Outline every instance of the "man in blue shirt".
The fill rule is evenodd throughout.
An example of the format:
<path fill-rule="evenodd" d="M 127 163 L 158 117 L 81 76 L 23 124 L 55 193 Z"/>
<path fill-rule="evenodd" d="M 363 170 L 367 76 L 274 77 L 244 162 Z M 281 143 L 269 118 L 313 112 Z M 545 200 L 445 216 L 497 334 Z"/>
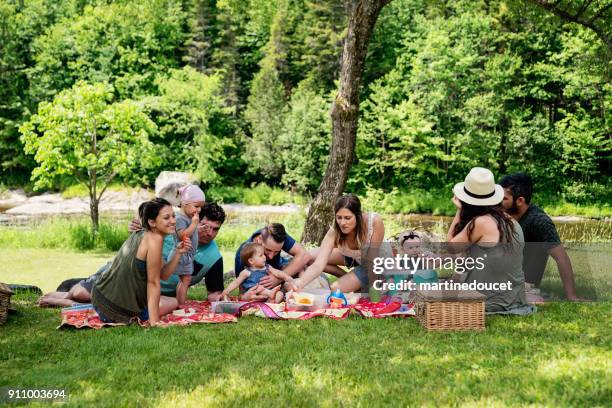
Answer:
<path fill-rule="evenodd" d="M 308 253 L 303 246 L 296 242 L 294 238 L 287 234 L 283 225 L 278 223 L 272 223 L 259 230 L 255 231 L 248 240 L 241 244 L 236 253 L 234 271 L 236 278 L 245 267 L 240 260 L 240 252 L 244 245 L 249 242 L 255 242 L 263 245 L 267 263 L 270 267 L 278 270 L 282 270 L 290 276 L 294 276 L 301 272 L 309 261 L 310 257 Z M 283 282 L 270 274 L 260 280 L 260 284 L 268 288 L 272 288 Z M 291 262 L 285 263 L 281 255 L 281 250 L 292 256 Z"/>

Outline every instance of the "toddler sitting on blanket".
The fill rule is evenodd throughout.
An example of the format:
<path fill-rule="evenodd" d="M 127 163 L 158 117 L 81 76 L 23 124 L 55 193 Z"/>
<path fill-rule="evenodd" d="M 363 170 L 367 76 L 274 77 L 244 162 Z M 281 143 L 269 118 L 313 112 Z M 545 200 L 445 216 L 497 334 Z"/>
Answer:
<path fill-rule="evenodd" d="M 269 273 L 291 285 L 293 279 L 284 272 L 269 268 L 266 264 L 266 259 L 263 246 L 257 243 L 249 243 L 244 245 L 240 253 L 240 258 L 243 264 L 248 266 L 239 274 L 237 279 L 228 286 L 222 293 L 222 298 L 227 298 L 230 292 L 241 286 L 241 299 L 248 300 L 255 295 L 263 295 L 268 297 L 268 302 L 273 303 L 280 303 L 283 299 L 284 295 L 281 291 L 281 286 L 279 285 L 271 289 L 266 288 L 258 283 L 260 280 Z"/>

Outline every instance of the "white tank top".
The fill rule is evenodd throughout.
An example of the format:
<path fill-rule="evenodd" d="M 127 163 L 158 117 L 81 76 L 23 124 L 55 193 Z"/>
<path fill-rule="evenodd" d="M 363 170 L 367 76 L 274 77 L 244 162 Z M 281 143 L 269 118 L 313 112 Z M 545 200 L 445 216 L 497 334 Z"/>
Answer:
<path fill-rule="evenodd" d="M 361 260 L 361 256 L 362 248 L 356 249 L 351 249 L 344 246 L 338 248 L 343 255 L 354 259 L 358 262 L 362 261 Z M 367 234 L 366 241 L 363 245 L 363 247 L 367 247 L 371 242 L 372 237 L 373 233 L 373 221 L 374 213 L 369 211 L 367 222 Z"/>

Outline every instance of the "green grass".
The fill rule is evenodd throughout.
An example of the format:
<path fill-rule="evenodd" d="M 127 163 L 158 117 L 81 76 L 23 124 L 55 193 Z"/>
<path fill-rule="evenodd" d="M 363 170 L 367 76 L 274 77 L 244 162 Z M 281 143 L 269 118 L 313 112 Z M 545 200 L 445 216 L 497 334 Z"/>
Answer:
<path fill-rule="evenodd" d="M 18 315 L 11 315 L 0 336 L 0 386 L 63 388 L 70 392 L 70 406 L 212 406 L 433 406 L 462 404 L 484 406 L 609 406 L 612 402 L 611 310 L 609 303 L 577 304 L 557 303 L 542 307 L 538 314 L 528 317 L 488 317 L 485 332 L 428 333 L 413 319 L 364 319 L 354 316 L 344 321 L 317 319 L 306 321 L 274 321 L 245 316 L 235 324 L 145 329 L 133 326 L 99 330 L 57 330 L 59 311 L 34 308 L 32 299 L 23 295 L 13 299 Z"/>
<path fill-rule="evenodd" d="M 129 218 L 125 217 L 114 219 L 102 220 L 100 224 L 97 239 L 93 240 L 91 229 L 91 220 L 85 216 L 74 216 L 69 218 L 59 217 L 52 217 L 35 222 L 26 227 L 20 227 L 0 226 L 0 247 L 9 248 L 56 248 L 80 250 L 90 250 L 95 249 L 99 250 L 114 251 L 118 250 L 128 236 L 127 226 Z"/>
<path fill-rule="evenodd" d="M 547 204 L 543 206 L 544 210 L 551 216 L 558 216 L 573 215 L 597 219 L 608 218 L 612 217 L 612 206 L 605 204 L 579 204 L 569 203 L 561 199 L 556 202 Z"/>
<path fill-rule="evenodd" d="M 34 297 L 22 294 L 12 298 L 17 311 L 0 330 L 0 385 L 24 388 L 66 388 L 70 394 L 69 406 L 247 406 L 413 406 L 466 405 L 489 406 L 610 406 L 612 402 L 612 316 L 609 266 L 611 252 L 602 244 L 602 252 L 586 257 L 580 247 L 570 249 L 580 295 L 590 295 L 606 301 L 578 304 L 558 302 L 541 307 L 536 315 L 525 317 L 488 317 L 486 332 L 428 333 L 413 319 L 364 319 L 354 315 L 347 320 L 273 321 L 247 316 L 233 324 L 147 329 L 127 327 L 99 330 L 55 330 L 60 321 L 58 310 L 37 309 Z M 0 247 L 1 268 L 0 281 L 38 285 L 45 291 L 53 290 L 65 278 L 86 277 L 114 255 L 110 251 L 78 252 L 62 248 Z M 269 219 L 265 216 L 231 216 L 219 235 L 227 271 L 233 263 L 232 246 Z M 542 287 L 556 294 L 560 292 L 560 281 L 552 262 Z M 303 217 L 293 215 L 279 217 L 292 231 L 301 231 Z M 190 298 L 200 299 L 206 294 L 202 286 L 190 289 Z M 389 228 L 402 228 L 408 220 L 391 218 Z"/>
<path fill-rule="evenodd" d="M 77 252 L 66 250 L 31 248 L 0 248 L 0 257 L 3 261 L 2 270 L 0 277 L 0 282 L 34 285 L 46 292 L 54 291 L 61 281 L 71 278 L 87 277 L 95 272 L 115 255 L 115 252 L 101 251 Z M 226 250 L 222 250 L 225 265 L 227 270 L 233 268 L 234 252 Z"/>

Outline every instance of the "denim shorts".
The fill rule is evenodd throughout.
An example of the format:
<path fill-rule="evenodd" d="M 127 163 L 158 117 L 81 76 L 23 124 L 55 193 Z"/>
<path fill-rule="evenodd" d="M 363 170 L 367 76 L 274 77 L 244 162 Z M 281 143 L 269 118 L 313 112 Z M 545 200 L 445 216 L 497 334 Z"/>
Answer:
<path fill-rule="evenodd" d="M 369 280 L 366 272 L 362 266 L 352 257 L 344 256 L 345 267 L 351 268 L 355 275 L 359 280 L 361 284 L 362 288 L 368 288 Z"/>
<path fill-rule="evenodd" d="M 93 285 L 97 282 L 102 275 L 104 273 L 109 269 L 112 264 L 112 261 L 109 261 L 103 266 L 94 274 L 85 279 L 82 280 L 77 283 L 79 284 L 83 287 L 90 293 L 92 292 Z"/>

